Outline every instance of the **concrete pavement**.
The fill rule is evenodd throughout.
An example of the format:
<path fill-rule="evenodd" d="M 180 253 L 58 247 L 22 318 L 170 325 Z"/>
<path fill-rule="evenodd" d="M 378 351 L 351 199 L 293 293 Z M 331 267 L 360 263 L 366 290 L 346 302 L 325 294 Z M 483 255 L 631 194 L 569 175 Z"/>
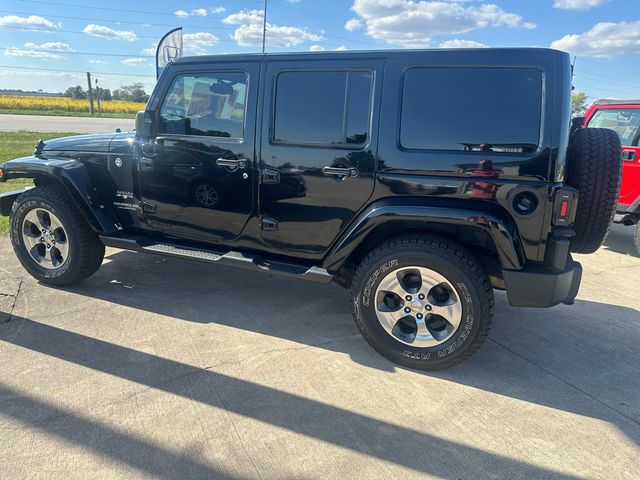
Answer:
<path fill-rule="evenodd" d="M 640 298 L 637 292 L 640 260 L 632 251 L 631 228 L 616 227 L 606 246 L 594 255 L 579 258 L 586 270 L 577 304 L 543 310 L 510 308 L 503 293 L 497 293 L 497 316 L 489 339 L 470 361 L 446 371 L 426 374 L 397 367 L 372 351 L 357 333 L 351 318 L 348 293 L 335 285 L 326 286 L 110 249 L 101 271 L 78 287 L 62 290 L 39 285 L 20 268 L 5 237 L 0 239 L 0 396 L 0 478 L 164 478 L 168 479 L 437 478 L 451 479 L 640 478 L 640 376 L 637 369 L 640 350 Z"/>
<path fill-rule="evenodd" d="M 84 133 L 92 133 L 113 132 L 117 127 L 124 131 L 133 130 L 135 123 L 134 119 L 103 118 L 97 117 L 79 117 L 27 115 L 0 114 L 0 131 L 22 131 L 59 132 Z"/>

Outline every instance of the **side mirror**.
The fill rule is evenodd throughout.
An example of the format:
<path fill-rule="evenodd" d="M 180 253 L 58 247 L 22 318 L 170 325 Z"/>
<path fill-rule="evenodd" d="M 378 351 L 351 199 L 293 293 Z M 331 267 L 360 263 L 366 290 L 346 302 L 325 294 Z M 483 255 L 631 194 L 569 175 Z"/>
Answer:
<path fill-rule="evenodd" d="M 139 111 L 136 115 L 135 125 L 136 131 L 136 135 L 143 138 L 149 139 L 154 136 L 153 129 L 153 120 L 152 116 L 149 112 L 145 111 Z"/>

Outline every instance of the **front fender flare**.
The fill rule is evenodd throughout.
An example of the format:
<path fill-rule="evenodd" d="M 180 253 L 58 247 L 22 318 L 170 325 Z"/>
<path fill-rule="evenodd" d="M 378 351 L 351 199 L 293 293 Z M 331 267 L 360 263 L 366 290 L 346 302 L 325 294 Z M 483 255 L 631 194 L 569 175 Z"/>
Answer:
<path fill-rule="evenodd" d="M 387 222 L 408 222 L 426 225 L 448 225 L 478 228 L 485 232 L 494 242 L 502 268 L 514 270 L 520 270 L 524 263 L 524 254 L 514 222 L 507 217 L 500 216 L 498 212 L 485 211 L 468 208 L 422 205 L 374 205 L 365 210 L 335 244 L 323 261 L 323 268 L 329 271 L 337 272 L 357 247 L 377 227 Z"/>
<path fill-rule="evenodd" d="M 5 180 L 13 178 L 33 178 L 37 181 L 53 181 L 63 187 L 80 210 L 87 221 L 96 232 L 105 233 L 111 233 L 117 231 L 120 220 L 115 212 L 102 203 L 91 181 L 87 167 L 81 162 L 73 159 L 55 158 L 42 158 L 31 156 L 12 160 L 2 165 Z"/>

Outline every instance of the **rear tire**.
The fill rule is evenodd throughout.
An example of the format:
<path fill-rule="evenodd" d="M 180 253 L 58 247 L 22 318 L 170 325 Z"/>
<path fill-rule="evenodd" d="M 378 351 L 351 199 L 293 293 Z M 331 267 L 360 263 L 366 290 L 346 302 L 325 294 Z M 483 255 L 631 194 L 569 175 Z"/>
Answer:
<path fill-rule="evenodd" d="M 23 267 L 35 278 L 42 283 L 57 286 L 68 286 L 86 279 L 98 270 L 104 258 L 105 248 L 78 209 L 62 188 L 52 185 L 44 185 L 31 189 L 19 196 L 13 205 L 10 217 L 10 234 L 14 250 Z"/>
<path fill-rule="evenodd" d="M 574 227 L 575 236 L 571 241 L 570 248 L 572 252 L 586 254 L 594 253 L 606 238 L 614 218 L 619 193 L 622 169 L 621 145 L 618 135 L 613 130 L 601 128 L 583 128 L 577 130 L 571 137 L 567 158 L 566 182 L 579 191 L 579 196 Z"/>
<path fill-rule="evenodd" d="M 369 253 L 357 268 L 352 287 L 354 319 L 357 327 L 365 339 L 375 350 L 395 363 L 420 370 L 435 370 L 450 367 L 470 357 L 479 347 L 487 335 L 493 318 L 494 310 L 493 291 L 487 275 L 478 261 L 462 246 L 443 237 L 433 235 L 414 235 L 394 238 L 382 244 Z"/>

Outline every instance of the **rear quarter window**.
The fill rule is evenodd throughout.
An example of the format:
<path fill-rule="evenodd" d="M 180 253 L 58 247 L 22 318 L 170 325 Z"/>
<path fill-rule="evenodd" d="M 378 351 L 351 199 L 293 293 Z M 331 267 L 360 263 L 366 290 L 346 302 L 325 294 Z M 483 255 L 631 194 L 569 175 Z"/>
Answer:
<path fill-rule="evenodd" d="M 463 151 L 486 151 L 515 153 L 534 152 L 538 148 L 541 124 L 542 90 L 542 72 L 532 68 L 512 68 L 464 67 L 460 68 L 411 68 L 405 72 L 403 85 L 400 130 L 400 145 L 407 149 Z"/>

